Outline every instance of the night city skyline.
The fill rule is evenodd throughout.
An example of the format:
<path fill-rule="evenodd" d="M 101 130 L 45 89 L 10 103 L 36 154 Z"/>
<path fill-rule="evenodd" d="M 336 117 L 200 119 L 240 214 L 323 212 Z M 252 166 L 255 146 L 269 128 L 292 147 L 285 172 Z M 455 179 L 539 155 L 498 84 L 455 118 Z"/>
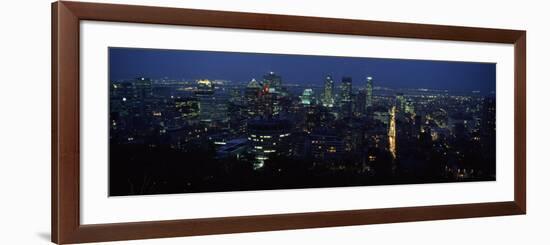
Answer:
<path fill-rule="evenodd" d="M 330 56 L 275 54 L 259 53 L 227 52 L 181 50 L 122 48 L 110 47 L 109 52 L 109 75 L 110 81 L 147 77 L 157 79 L 166 77 L 170 79 L 212 79 L 228 80 L 239 83 L 244 83 L 253 78 L 260 79 L 265 73 L 273 71 L 283 76 L 287 82 L 307 84 L 317 86 L 322 85 L 324 76 L 329 75 L 338 80 L 346 75 L 354 80 L 364 79 L 366 75 L 376 77 L 378 82 L 377 86 L 392 88 L 419 88 L 445 90 L 460 92 L 478 91 L 483 94 L 494 94 L 496 87 L 496 83 L 486 82 L 496 80 L 496 63 L 447 61 L 374 58 Z"/>
<path fill-rule="evenodd" d="M 496 64 L 478 63 L 268 54 L 109 48 L 109 196 L 290 189 L 459 182 L 496 181 L 496 98 L 493 92 L 496 86 Z"/>

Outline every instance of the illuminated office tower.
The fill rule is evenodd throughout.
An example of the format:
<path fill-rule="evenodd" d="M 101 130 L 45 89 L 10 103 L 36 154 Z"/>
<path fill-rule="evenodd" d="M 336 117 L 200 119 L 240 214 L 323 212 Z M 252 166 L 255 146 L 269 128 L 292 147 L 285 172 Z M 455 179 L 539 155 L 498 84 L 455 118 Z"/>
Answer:
<path fill-rule="evenodd" d="M 342 116 L 347 117 L 351 116 L 353 107 L 352 104 L 352 78 L 350 77 L 343 77 L 342 79 L 341 92 L 340 103 L 340 107 L 342 114 Z"/>
<path fill-rule="evenodd" d="M 269 72 L 269 73 L 263 76 L 263 85 L 276 90 L 279 91 L 282 89 L 282 77 L 278 75 L 277 75 L 273 72 Z"/>
<path fill-rule="evenodd" d="M 306 106 L 313 105 L 315 104 L 315 100 L 314 93 L 312 89 L 309 88 L 304 90 L 301 96 L 299 96 L 301 100 L 301 103 Z"/>
<path fill-rule="evenodd" d="M 174 106 L 177 113 L 176 117 L 179 118 L 183 119 L 187 121 L 197 118 L 199 115 L 199 101 L 195 98 L 176 98 L 174 101 Z"/>
<path fill-rule="evenodd" d="M 334 105 L 334 82 L 331 76 L 329 74 L 325 79 L 324 88 L 324 92 L 322 102 L 324 107 L 333 107 Z"/>
<path fill-rule="evenodd" d="M 162 118 L 163 122 L 159 124 L 166 128 L 182 128 L 191 125 L 196 125 L 199 121 L 199 102 L 197 98 L 189 97 L 176 97 L 176 98 L 168 100 L 169 101 L 165 104 L 166 108 L 165 110 L 157 110 L 152 114 L 156 118 Z"/>
<path fill-rule="evenodd" d="M 262 88 L 262 86 L 254 79 L 252 79 L 248 84 L 246 88 L 245 89 L 245 95 L 246 101 L 247 113 L 249 117 L 253 118 L 259 115 L 259 99 Z"/>
<path fill-rule="evenodd" d="M 373 78 L 369 76 L 368 78 L 367 76 L 366 89 L 366 103 L 365 107 L 367 111 L 368 110 L 372 107 L 373 103 Z"/>
<path fill-rule="evenodd" d="M 259 100 L 258 106 L 258 110 L 260 118 L 269 119 L 275 117 L 279 114 L 281 110 L 280 99 L 280 95 L 279 91 L 274 88 L 269 87 L 269 85 L 264 84 L 260 92 L 258 102 Z"/>
<path fill-rule="evenodd" d="M 253 169 L 259 169 L 263 167 L 266 160 L 267 160 L 274 156 L 290 156 L 292 153 L 292 149 L 289 144 L 291 126 L 290 122 L 285 120 L 271 119 L 268 120 L 264 119 L 252 120 L 248 122 L 248 140 L 251 147 L 250 152 L 254 157 Z"/>
<path fill-rule="evenodd" d="M 341 93 L 341 101 L 351 101 L 352 93 L 352 78 L 350 77 L 344 77 L 342 78 Z"/>
<path fill-rule="evenodd" d="M 287 92 L 282 86 L 282 77 L 278 75 L 277 76 L 274 72 L 270 72 L 263 76 L 262 89 L 260 95 L 260 113 L 262 118 L 270 118 L 277 117 L 283 109 L 282 104 L 283 99 L 287 96 Z"/>
<path fill-rule="evenodd" d="M 199 102 L 199 118 L 201 122 L 208 123 L 212 122 L 217 109 L 216 107 L 216 103 L 214 95 L 214 88 L 212 83 L 208 80 L 197 80 L 197 90 L 195 91 L 195 95 Z"/>

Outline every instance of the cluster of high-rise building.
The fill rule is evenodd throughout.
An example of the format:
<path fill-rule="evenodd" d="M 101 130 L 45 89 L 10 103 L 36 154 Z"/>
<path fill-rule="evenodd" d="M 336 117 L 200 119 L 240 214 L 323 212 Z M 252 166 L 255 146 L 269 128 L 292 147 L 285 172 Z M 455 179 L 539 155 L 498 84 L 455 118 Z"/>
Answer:
<path fill-rule="evenodd" d="M 425 90 L 394 90 L 375 89 L 373 76 L 366 76 L 356 82 L 352 77 L 343 76 L 337 83 L 330 74 L 319 78 L 321 85 L 297 84 L 286 87 L 282 76 L 271 71 L 260 79 L 252 79 L 246 84 L 201 79 L 184 83 L 179 81 L 158 83 L 148 78 L 112 82 L 110 92 L 110 144 L 141 144 L 153 149 L 162 147 L 189 154 L 200 154 L 211 152 L 212 156 L 205 155 L 205 161 L 234 161 L 258 171 L 269 168 L 277 168 L 277 164 L 295 162 L 320 171 L 351 171 L 362 176 L 373 178 L 377 176 L 390 177 L 396 175 L 437 180 L 450 179 L 463 179 L 494 176 L 494 157 L 486 154 L 476 154 L 476 150 L 495 151 L 495 103 L 493 98 L 469 94 L 463 95 Z"/>

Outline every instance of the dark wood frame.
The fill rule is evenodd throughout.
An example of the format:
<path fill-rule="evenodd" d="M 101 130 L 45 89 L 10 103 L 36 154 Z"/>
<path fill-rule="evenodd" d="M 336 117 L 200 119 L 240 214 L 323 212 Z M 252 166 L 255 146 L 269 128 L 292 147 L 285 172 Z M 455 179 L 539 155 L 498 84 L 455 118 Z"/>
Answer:
<path fill-rule="evenodd" d="M 199 235 L 325 227 L 462 218 L 526 214 L 526 31 L 402 23 L 309 17 L 169 8 L 106 4 L 67 2 L 63 1 L 52 3 L 52 160 L 52 200 L 51 232 L 52 241 L 60 244 Z M 515 53 L 515 87 L 514 110 L 515 114 L 514 201 L 504 202 L 358 210 L 215 218 L 89 225 L 80 225 L 80 162 L 79 51 L 79 24 L 81 20 L 88 20 L 212 27 L 355 35 L 500 43 L 514 44 Z"/>

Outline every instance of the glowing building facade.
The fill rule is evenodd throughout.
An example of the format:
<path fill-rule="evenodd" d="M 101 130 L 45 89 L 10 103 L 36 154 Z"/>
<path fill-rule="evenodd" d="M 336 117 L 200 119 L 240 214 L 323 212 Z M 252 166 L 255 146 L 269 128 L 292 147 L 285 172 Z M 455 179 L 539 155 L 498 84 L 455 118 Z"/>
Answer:
<path fill-rule="evenodd" d="M 334 97 L 334 82 L 331 76 L 329 74 L 327 77 L 326 75 L 324 86 L 323 96 L 322 100 L 323 106 L 328 107 L 333 107 L 334 105 L 335 100 Z"/>
<path fill-rule="evenodd" d="M 292 148 L 288 145 L 290 134 L 291 126 L 289 121 L 283 120 L 265 120 L 261 119 L 259 120 L 253 120 L 248 122 L 248 140 L 251 147 L 249 152 L 254 156 L 254 161 L 253 165 L 254 169 L 261 169 L 266 161 L 275 156 L 290 156 L 292 153 Z"/>
<path fill-rule="evenodd" d="M 368 110 L 373 106 L 373 77 L 369 77 L 371 76 L 367 77 L 366 86 L 366 101 L 365 109 Z"/>
<path fill-rule="evenodd" d="M 351 116 L 353 111 L 352 94 L 352 78 L 350 77 L 343 77 L 342 80 L 341 88 L 340 105 L 342 115 L 341 116 L 345 117 L 349 117 Z"/>

